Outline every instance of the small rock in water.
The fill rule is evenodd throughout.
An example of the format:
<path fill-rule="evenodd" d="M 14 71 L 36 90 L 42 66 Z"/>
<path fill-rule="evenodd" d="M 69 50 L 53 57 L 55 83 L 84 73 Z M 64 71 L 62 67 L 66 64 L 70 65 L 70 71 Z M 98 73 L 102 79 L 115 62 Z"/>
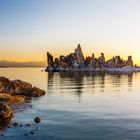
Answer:
<path fill-rule="evenodd" d="M 26 136 L 28 136 L 28 134 L 23 134 Z"/>
<path fill-rule="evenodd" d="M 1 136 L 4 136 L 4 134 L 1 134 Z"/>
<path fill-rule="evenodd" d="M 23 127 L 23 125 L 21 124 L 18 126 Z"/>
<path fill-rule="evenodd" d="M 34 118 L 34 122 L 36 123 L 40 123 L 41 121 L 40 116 L 39 118 L 38 116 Z"/>
<path fill-rule="evenodd" d="M 33 134 L 35 133 L 31 131 L 30 134 L 34 135 Z"/>
<path fill-rule="evenodd" d="M 9 128 L 12 126 L 8 125 L 8 129 Z"/>
<path fill-rule="evenodd" d="M 31 127 L 31 124 L 27 123 L 25 126 Z"/>
<path fill-rule="evenodd" d="M 14 123 L 13 124 L 14 127 L 18 127 L 18 123 L 16 122 Z"/>

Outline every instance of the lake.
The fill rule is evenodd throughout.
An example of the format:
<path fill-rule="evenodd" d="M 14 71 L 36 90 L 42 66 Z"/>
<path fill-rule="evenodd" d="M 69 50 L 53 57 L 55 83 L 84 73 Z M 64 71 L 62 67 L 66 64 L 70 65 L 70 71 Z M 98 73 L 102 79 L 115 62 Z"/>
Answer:
<path fill-rule="evenodd" d="M 16 128 L 14 127 L 2 129 L 0 133 L 4 133 L 4 137 L 0 136 L 0 139 L 5 140 L 27 139 L 36 140 L 103 140 L 132 140 L 140 138 L 140 73 L 118 74 L 108 74 L 102 73 L 98 74 L 92 73 L 82 73 L 78 72 L 72 73 L 50 73 L 42 72 L 40 68 L 0 68 L 0 76 L 4 76 L 13 80 L 16 79 L 20 79 L 29 82 L 33 85 L 46 90 L 47 94 L 45 96 L 38 98 L 33 98 L 29 103 L 29 107 L 27 109 L 17 112 L 11 121 L 23 124 L 29 123 L 33 126 L 29 127 L 20 127 Z M 35 116 L 40 116 L 41 120 L 42 120 L 40 124 L 35 124 L 33 120 Z M 29 135 L 27 136 L 23 135 L 30 132 L 33 131 L 35 135 Z"/>

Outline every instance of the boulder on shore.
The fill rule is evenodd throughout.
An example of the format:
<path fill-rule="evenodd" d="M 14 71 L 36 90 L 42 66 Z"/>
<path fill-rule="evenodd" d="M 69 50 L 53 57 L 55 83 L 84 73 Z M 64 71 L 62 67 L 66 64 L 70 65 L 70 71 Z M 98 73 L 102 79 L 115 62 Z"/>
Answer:
<path fill-rule="evenodd" d="M 34 87 L 29 83 L 19 80 L 12 80 L 14 81 L 7 79 L 9 78 L 1 77 L 0 78 L 0 93 L 7 93 L 13 95 L 22 95 L 32 97 L 38 97 L 44 95 L 45 95 L 45 91 L 40 89 L 36 87 Z"/>
<path fill-rule="evenodd" d="M 22 95 L 32 97 L 39 97 L 43 95 L 45 95 L 45 91 L 40 89 L 41 88 L 33 87 L 31 88 L 19 88 L 15 90 L 14 95 Z"/>
<path fill-rule="evenodd" d="M 0 93 L 0 102 L 3 103 L 4 103 L 10 106 L 12 109 L 17 109 L 15 108 L 19 107 L 20 104 L 21 106 L 25 104 L 25 97 L 19 96 L 14 96 L 16 95 L 13 96 L 7 93 Z"/>
<path fill-rule="evenodd" d="M 13 111 L 12 110 L 7 104 L 0 102 L 0 128 L 7 126 L 10 122 L 13 115 Z"/>
<path fill-rule="evenodd" d="M 13 82 L 7 78 L 3 77 L 0 77 L 0 93 L 4 93 L 2 92 L 6 93 L 10 93 L 10 94 L 14 92 L 14 89 Z"/>
<path fill-rule="evenodd" d="M 13 115 L 13 111 L 12 110 L 7 104 L 0 102 L 0 120 L 3 119 L 7 119 L 12 117 Z"/>
<path fill-rule="evenodd" d="M 43 95 L 45 95 L 46 92 L 40 88 L 34 87 L 29 83 L 19 80 L 9 80 L 9 79 L 4 77 L 0 77 L 0 128 L 6 125 L 10 122 L 11 118 L 13 115 L 13 110 L 15 111 L 17 106 L 18 108 L 20 104 L 21 105 L 24 105 L 26 99 L 28 99 L 28 97 L 39 97 Z"/>

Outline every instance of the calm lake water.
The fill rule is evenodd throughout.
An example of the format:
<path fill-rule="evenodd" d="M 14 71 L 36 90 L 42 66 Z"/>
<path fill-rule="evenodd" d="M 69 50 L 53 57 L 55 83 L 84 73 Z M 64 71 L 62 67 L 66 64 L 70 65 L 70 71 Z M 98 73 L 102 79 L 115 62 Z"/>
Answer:
<path fill-rule="evenodd" d="M 13 127 L 2 130 L 6 136 L 2 137 L 0 135 L 0 140 L 32 139 L 33 140 L 129 140 L 140 139 L 140 73 L 126 74 L 104 74 L 84 73 L 86 74 L 78 73 L 69 74 L 61 73 L 51 73 L 41 72 L 41 68 L 7 68 L 5 69 L 0 69 L 0 76 L 5 76 L 11 79 L 20 79 L 32 83 L 33 85 L 46 90 L 47 94 L 45 96 L 38 98 L 33 98 L 30 104 L 32 106 L 20 112 L 17 112 L 12 120 L 22 124 L 31 123 L 33 127 L 21 127 L 15 128 Z M 33 120 L 35 116 L 40 116 L 43 121 L 39 124 L 35 124 Z M 28 133 L 32 131 L 36 133 L 33 135 L 24 136 L 24 134 Z"/>

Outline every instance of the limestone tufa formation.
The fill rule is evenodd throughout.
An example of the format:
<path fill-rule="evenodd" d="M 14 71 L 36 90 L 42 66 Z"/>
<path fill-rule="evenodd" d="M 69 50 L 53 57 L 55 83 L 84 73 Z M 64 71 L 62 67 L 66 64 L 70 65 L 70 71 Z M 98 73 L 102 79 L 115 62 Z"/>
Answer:
<path fill-rule="evenodd" d="M 112 57 L 111 59 L 107 60 L 106 61 L 104 53 L 101 53 L 100 57 L 96 58 L 95 57 L 93 52 L 92 56 L 87 56 L 85 59 L 80 45 L 79 43 L 77 47 L 74 52 L 75 53 L 68 54 L 70 55 L 64 56 L 62 55 L 58 58 L 53 59 L 53 55 L 51 55 L 48 51 L 47 53 L 48 67 L 47 65 L 46 71 L 51 71 L 55 72 L 62 71 L 84 70 L 86 71 L 90 70 L 92 71 L 100 69 L 99 70 L 110 68 L 119 68 L 129 66 L 129 67 L 133 67 L 133 63 L 132 56 L 128 56 L 128 60 L 124 60 L 119 56 Z"/>

